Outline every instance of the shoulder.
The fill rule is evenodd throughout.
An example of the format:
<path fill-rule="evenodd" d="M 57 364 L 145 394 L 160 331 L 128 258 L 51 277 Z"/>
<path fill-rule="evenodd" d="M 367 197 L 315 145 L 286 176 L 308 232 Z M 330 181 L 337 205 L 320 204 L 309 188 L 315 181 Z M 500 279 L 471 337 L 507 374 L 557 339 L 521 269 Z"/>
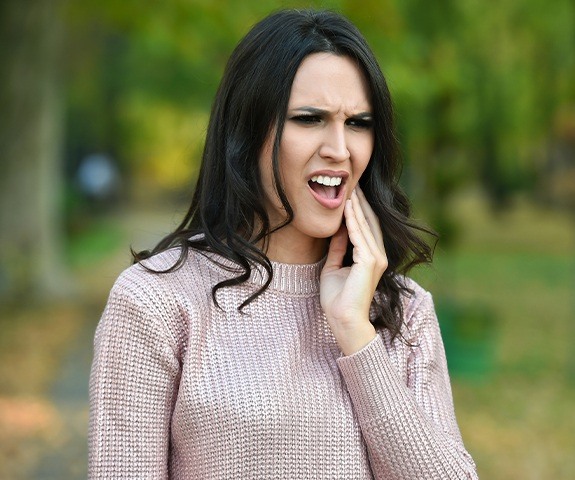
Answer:
<path fill-rule="evenodd" d="M 106 311 L 115 310 L 122 311 L 127 322 L 131 311 L 139 318 L 147 317 L 156 319 L 178 344 L 185 337 L 190 324 L 205 315 L 211 299 L 211 289 L 216 282 L 212 282 L 207 259 L 200 253 L 190 249 L 184 257 L 180 248 L 173 248 L 155 255 L 124 270 L 117 278 L 111 290 Z"/>
<path fill-rule="evenodd" d="M 191 283 L 198 290 L 202 290 L 202 282 L 198 280 L 204 279 L 207 260 L 199 253 L 191 249 L 185 254 L 178 248 L 172 248 L 133 265 L 124 270 L 119 276 L 114 284 L 113 291 L 121 291 L 128 295 L 132 296 L 135 301 L 148 301 L 152 299 L 163 299 L 160 304 L 168 303 L 170 299 L 179 296 Z"/>
<path fill-rule="evenodd" d="M 399 277 L 399 283 L 406 288 L 401 296 L 404 326 L 411 330 L 421 327 L 421 323 L 426 323 L 430 321 L 437 322 L 433 300 L 431 293 L 422 287 L 415 281 L 408 277 Z"/>

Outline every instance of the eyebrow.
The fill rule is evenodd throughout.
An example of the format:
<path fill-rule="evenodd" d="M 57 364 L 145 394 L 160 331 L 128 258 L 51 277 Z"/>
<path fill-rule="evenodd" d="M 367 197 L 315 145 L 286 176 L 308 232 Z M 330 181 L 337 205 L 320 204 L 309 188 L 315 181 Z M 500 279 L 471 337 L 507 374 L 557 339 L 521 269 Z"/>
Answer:
<path fill-rule="evenodd" d="M 324 115 L 328 115 L 332 112 L 322 109 L 316 107 L 306 106 L 298 107 L 289 110 L 296 111 L 301 111 L 309 113 L 315 115 L 323 116 Z M 356 118 L 370 118 L 373 116 L 371 112 L 366 111 L 364 112 L 360 112 L 350 116 Z"/>

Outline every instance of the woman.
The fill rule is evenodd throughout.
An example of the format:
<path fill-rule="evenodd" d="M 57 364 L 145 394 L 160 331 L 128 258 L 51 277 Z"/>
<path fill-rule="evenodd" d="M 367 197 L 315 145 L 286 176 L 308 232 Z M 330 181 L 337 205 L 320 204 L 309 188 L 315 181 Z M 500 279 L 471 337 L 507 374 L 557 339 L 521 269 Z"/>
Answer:
<path fill-rule="evenodd" d="M 455 419 L 443 347 L 430 295 L 404 275 L 415 264 L 430 261 L 431 249 L 417 237 L 417 228 L 410 222 L 408 202 L 397 186 L 399 165 L 392 125 L 391 100 L 379 66 L 361 34 L 345 18 L 330 12 L 281 11 L 259 22 L 238 45 L 229 61 L 212 110 L 200 174 L 191 207 L 182 224 L 151 252 L 135 256 L 139 263 L 125 271 L 116 282 L 96 334 L 91 386 L 90 478 L 224 478 L 357 479 L 476 478 L 474 463 L 464 448 Z"/>

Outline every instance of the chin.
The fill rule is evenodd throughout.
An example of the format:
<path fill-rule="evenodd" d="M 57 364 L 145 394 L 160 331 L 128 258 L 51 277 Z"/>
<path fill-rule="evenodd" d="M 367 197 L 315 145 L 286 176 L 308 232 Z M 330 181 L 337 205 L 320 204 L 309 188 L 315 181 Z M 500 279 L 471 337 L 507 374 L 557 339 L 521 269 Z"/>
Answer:
<path fill-rule="evenodd" d="M 341 222 L 331 225 L 326 225 L 321 228 L 317 228 L 309 229 L 305 232 L 309 237 L 320 239 L 327 239 L 332 237 L 339 229 Z"/>

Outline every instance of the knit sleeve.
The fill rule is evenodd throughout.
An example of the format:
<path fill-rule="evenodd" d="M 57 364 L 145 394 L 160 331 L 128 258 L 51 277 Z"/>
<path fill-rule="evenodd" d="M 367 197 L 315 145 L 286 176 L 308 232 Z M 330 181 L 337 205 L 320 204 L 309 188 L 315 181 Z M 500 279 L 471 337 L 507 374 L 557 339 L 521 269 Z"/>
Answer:
<path fill-rule="evenodd" d="M 168 479 L 168 462 L 170 419 L 179 379 L 179 364 L 172 339 L 161 319 L 151 314 L 145 301 L 141 303 L 126 288 L 116 285 L 111 294 L 96 332 L 94 344 L 95 351 L 90 380 L 89 478 L 94 479 Z"/>
<path fill-rule="evenodd" d="M 391 360 L 382 337 L 378 334 L 375 339 L 358 352 L 338 359 L 338 364 L 352 401 L 368 449 L 371 466 L 376 479 L 477 479 L 474 462 L 464 447 L 456 422 L 445 354 L 431 295 L 425 292 L 410 321 L 411 341 L 413 345 L 407 362 L 407 372 L 402 372 L 404 380 Z"/>

